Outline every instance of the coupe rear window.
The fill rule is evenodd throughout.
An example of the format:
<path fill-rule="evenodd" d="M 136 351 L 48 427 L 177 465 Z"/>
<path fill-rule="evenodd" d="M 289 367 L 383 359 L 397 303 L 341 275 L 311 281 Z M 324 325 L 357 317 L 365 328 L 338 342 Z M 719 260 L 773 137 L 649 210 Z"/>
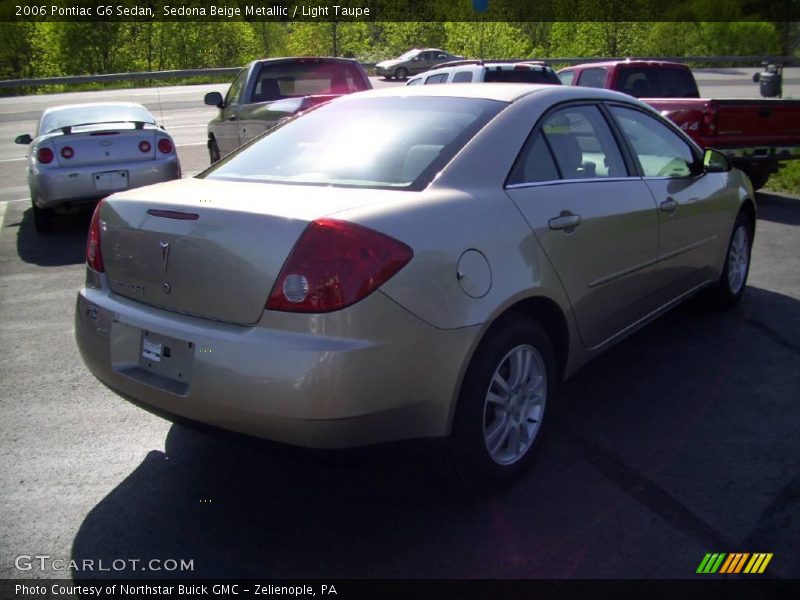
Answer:
<path fill-rule="evenodd" d="M 123 122 L 136 122 L 155 123 L 155 119 L 149 111 L 142 106 L 118 105 L 105 105 L 100 104 L 62 108 L 50 111 L 44 116 L 39 129 L 40 134 L 46 133 L 66 127 L 89 124 Z"/>
<path fill-rule="evenodd" d="M 211 179 L 419 190 L 423 188 L 444 165 L 495 115 L 504 107 L 505 103 L 483 99 L 442 97 L 362 98 L 347 97 L 315 109 L 272 130 L 211 168 L 201 176 Z"/>

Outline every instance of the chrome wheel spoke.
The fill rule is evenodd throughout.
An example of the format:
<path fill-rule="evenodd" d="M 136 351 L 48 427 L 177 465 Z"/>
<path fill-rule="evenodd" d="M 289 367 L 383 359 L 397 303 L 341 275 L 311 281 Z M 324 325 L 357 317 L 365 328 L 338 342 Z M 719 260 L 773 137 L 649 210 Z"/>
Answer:
<path fill-rule="evenodd" d="M 494 454 L 498 452 L 505 442 L 509 434 L 509 420 L 508 416 L 504 414 L 501 418 L 496 419 L 495 421 L 486 432 L 486 439 L 487 445 L 491 453 Z"/>
<path fill-rule="evenodd" d="M 545 404 L 547 387 L 546 372 L 543 359 L 536 349 L 529 345 L 521 345 L 512 349 L 498 364 L 493 374 L 485 397 L 483 417 L 484 421 L 483 433 L 486 447 L 492 460 L 501 465 L 509 465 L 518 461 L 528 452 L 538 433 Z"/>

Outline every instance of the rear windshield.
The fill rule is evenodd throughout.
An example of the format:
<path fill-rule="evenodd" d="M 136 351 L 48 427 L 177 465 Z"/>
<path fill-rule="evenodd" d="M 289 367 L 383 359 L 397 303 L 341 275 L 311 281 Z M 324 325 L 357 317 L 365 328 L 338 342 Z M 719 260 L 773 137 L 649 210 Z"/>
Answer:
<path fill-rule="evenodd" d="M 296 62 L 287 63 L 267 64 L 261 66 L 251 98 L 251 102 L 262 102 L 294 97 L 314 95 L 344 94 L 371 89 L 362 73 L 355 65 L 346 63 Z"/>
<path fill-rule="evenodd" d="M 505 70 L 487 70 L 484 80 L 486 82 L 519 83 L 556 84 L 561 84 L 561 82 L 554 72 L 550 70 L 515 70 L 507 69 Z"/>
<path fill-rule="evenodd" d="M 155 119 L 149 111 L 141 106 L 117 105 L 99 105 L 91 105 L 65 108 L 52 110 L 45 115 L 40 125 L 39 133 L 43 134 L 63 128 L 87 124 L 121 122 L 134 122 L 155 123 Z"/>
<path fill-rule="evenodd" d="M 507 104 L 501 102 L 483 99 L 443 97 L 351 98 L 334 101 L 315 109 L 272 130 L 200 175 L 211 179 L 418 190 L 424 188 L 437 172 L 495 115 Z"/>
<path fill-rule="evenodd" d="M 651 67 L 627 67 L 620 70 L 617 88 L 618 90 L 638 98 L 699 98 L 699 92 L 691 72 L 687 69 L 679 68 Z"/>

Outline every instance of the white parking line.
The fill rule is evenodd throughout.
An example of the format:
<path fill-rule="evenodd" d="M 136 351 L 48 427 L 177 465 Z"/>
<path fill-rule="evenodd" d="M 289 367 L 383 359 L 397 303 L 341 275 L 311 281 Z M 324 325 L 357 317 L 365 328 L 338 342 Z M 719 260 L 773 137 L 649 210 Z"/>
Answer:
<path fill-rule="evenodd" d="M 0 159 L 0 163 L 16 162 L 23 161 L 27 160 L 27 157 L 21 157 L 23 158 L 5 159 Z"/>
<path fill-rule="evenodd" d="M 17 200 L 12 200 L 4 202 L 0 202 L 0 236 L 1 238 L 5 230 L 5 216 L 7 207 L 9 204 L 28 201 L 26 199 L 21 199 Z"/>
<path fill-rule="evenodd" d="M 202 141 L 204 142 L 188 143 L 176 145 L 177 148 L 192 146 L 203 146 L 207 145 L 207 141 Z"/>

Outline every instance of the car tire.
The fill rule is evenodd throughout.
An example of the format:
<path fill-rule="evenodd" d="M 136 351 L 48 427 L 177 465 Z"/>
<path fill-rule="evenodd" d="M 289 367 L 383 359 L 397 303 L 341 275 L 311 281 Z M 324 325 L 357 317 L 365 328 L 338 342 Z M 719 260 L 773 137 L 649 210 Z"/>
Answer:
<path fill-rule="evenodd" d="M 514 315 L 498 322 L 481 343 L 470 363 L 462 383 L 445 461 L 448 474 L 463 486 L 475 490 L 489 490 L 512 482 L 526 469 L 541 438 L 545 408 L 555 388 L 556 369 L 553 348 L 548 336 L 536 321 L 527 317 Z"/>
<path fill-rule="evenodd" d="M 35 230 L 41 234 L 47 234 L 53 232 L 53 222 L 54 212 L 52 208 L 43 208 L 37 207 L 34 201 L 32 200 L 32 204 Z"/>
<path fill-rule="evenodd" d="M 723 308 L 732 307 L 739 301 L 745 291 L 749 272 L 752 246 L 752 235 L 753 229 L 747 214 L 739 213 L 735 222 L 726 254 L 724 268 L 719 280 L 713 290 L 712 297 L 714 304 Z"/>
<path fill-rule="evenodd" d="M 213 164 L 219 161 L 221 157 L 219 149 L 216 142 L 214 138 L 211 138 L 208 144 L 210 163 Z"/>
<path fill-rule="evenodd" d="M 403 67 L 399 67 L 401 68 L 396 69 L 394 73 L 394 76 L 396 80 L 400 81 L 404 81 L 408 78 L 409 73 L 407 69 Z"/>

